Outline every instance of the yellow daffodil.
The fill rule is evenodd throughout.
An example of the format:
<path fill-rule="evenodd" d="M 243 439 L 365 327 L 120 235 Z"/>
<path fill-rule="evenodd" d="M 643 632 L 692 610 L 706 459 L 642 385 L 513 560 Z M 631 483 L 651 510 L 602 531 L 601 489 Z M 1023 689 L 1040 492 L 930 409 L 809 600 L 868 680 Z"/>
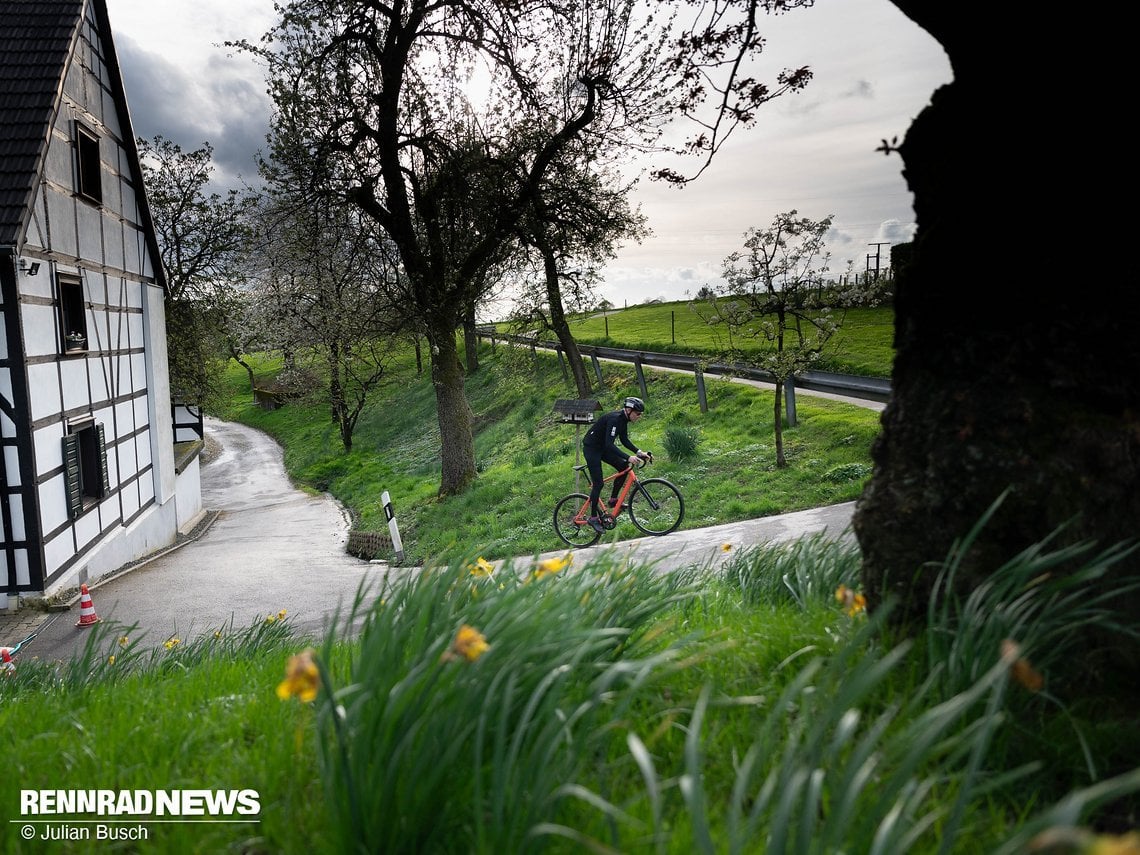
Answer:
<path fill-rule="evenodd" d="M 221 639 L 222 635 L 222 633 L 220 629 L 215 631 L 213 636 L 215 640 L 220 639 Z"/>
<path fill-rule="evenodd" d="M 866 600 L 863 594 L 857 592 L 844 585 L 840 585 L 836 591 L 835 596 L 836 600 L 842 604 L 847 614 L 852 617 L 864 611 L 866 607 Z"/>
<path fill-rule="evenodd" d="M 118 643 L 120 647 L 125 648 L 129 645 L 129 638 L 126 636 L 122 636 L 118 638 Z"/>
<path fill-rule="evenodd" d="M 726 553 L 731 551 L 733 547 L 731 543 L 725 543 L 721 545 L 721 550 Z"/>
<path fill-rule="evenodd" d="M 109 656 L 108 660 L 108 664 L 112 666 L 115 664 L 116 658 L 113 654 Z"/>
<path fill-rule="evenodd" d="M 1132 831 L 1120 836 L 1108 834 L 1095 837 L 1090 844 L 1084 851 L 1088 855 L 1138 855 L 1140 851 L 1140 832 Z"/>
<path fill-rule="evenodd" d="M 313 657 L 314 652 L 313 648 L 308 648 L 290 658 L 286 667 L 286 678 L 278 685 L 276 692 L 279 699 L 284 700 L 294 696 L 307 703 L 313 701 L 317 695 L 319 683 L 319 670 Z"/>
<path fill-rule="evenodd" d="M 479 557 L 475 563 L 467 566 L 471 575 L 480 577 L 493 575 L 494 571 L 494 566 L 483 557 Z"/>
<path fill-rule="evenodd" d="M 172 637 L 164 642 L 164 646 L 167 650 L 171 650 L 180 643 L 180 639 L 176 637 Z"/>
<path fill-rule="evenodd" d="M 474 627 L 465 624 L 460 627 L 450 648 L 441 656 L 441 660 L 446 662 L 464 659 L 469 662 L 474 662 L 486 652 L 489 648 L 486 638 Z"/>
<path fill-rule="evenodd" d="M 559 572 L 564 569 L 572 563 L 572 554 L 568 553 L 561 558 L 552 558 L 544 560 L 538 565 L 533 574 L 535 579 L 541 579 Z"/>
<path fill-rule="evenodd" d="M 284 609 L 281 609 L 277 615 L 277 620 L 284 620 L 288 612 Z"/>
<path fill-rule="evenodd" d="M 1044 687 L 1044 678 L 1032 665 L 1028 659 L 1020 655 L 1021 649 L 1018 643 L 1008 638 L 1002 641 L 1001 650 L 1002 656 L 1010 665 L 1010 675 L 1013 680 L 1031 692 L 1036 693 Z"/>

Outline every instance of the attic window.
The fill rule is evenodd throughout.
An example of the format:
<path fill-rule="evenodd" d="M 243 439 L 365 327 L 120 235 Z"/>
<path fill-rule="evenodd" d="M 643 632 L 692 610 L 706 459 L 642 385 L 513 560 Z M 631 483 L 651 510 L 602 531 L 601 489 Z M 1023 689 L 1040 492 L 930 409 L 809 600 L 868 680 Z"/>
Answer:
<path fill-rule="evenodd" d="M 103 200 L 101 182 L 101 165 L 99 139 L 95 134 L 76 122 L 75 128 L 77 160 L 77 190 L 79 194 L 101 205 Z"/>
<path fill-rule="evenodd" d="M 82 281 L 79 277 L 60 275 L 58 279 L 59 291 L 60 326 L 62 337 L 62 352 L 67 353 L 82 353 L 88 351 L 87 320 Z"/>

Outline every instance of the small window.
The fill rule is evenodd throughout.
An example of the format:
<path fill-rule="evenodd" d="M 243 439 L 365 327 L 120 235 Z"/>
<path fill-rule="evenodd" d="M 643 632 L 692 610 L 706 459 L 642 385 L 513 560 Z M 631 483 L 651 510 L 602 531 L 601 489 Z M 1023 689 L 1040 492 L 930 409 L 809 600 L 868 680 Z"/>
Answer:
<path fill-rule="evenodd" d="M 76 137 L 77 165 L 77 190 L 79 194 L 101 205 L 103 200 L 101 182 L 101 166 L 99 138 L 93 133 L 78 123 L 75 125 Z"/>
<path fill-rule="evenodd" d="M 71 519 L 76 519 L 89 507 L 109 493 L 109 480 L 104 428 L 102 424 L 89 421 L 82 424 L 72 425 L 69 434 L 63 437 L 62 443 L 68 514 Z"/>
<path fill-rule="evenodd" d="M 61 275 L 58 279 L 59 289 L 60 323 L 62 339 L 62 349 L 64 353 L 82 353 L 88 351 L 88 333 L 86 307 L 84 299 L 82 280 L 77 277 Z"/>

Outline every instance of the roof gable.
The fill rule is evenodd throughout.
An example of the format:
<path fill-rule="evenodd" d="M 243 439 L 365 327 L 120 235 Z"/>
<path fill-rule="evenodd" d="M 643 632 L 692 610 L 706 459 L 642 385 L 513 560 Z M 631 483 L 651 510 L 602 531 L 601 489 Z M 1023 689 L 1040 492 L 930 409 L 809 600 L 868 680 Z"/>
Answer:
<path fill-rule="evenodd" d="M 5 12 L 0 17 L 0 245 L 14 245 L 20 240 L 62 88 L 62 80 L 71 55 L 84 5 L 83 0 L 5 0 Z"/>
<path fill-rule="evenodd" d="M 43 172 L 44 159 L 64 93 L 65 81 L 76 57 L 86 19 L 93 19 L 106 73 L 105 83 L 110 93 L 133 192 L 133 198 L 157 285 L 166 290 L 166 280 L 143 180 L 142 169 L 109 22 L 106 0 L 3 0 L 5 10 L 0 16 L 0 246 L 19 246 L 25 238 L 33 203 Z"/>

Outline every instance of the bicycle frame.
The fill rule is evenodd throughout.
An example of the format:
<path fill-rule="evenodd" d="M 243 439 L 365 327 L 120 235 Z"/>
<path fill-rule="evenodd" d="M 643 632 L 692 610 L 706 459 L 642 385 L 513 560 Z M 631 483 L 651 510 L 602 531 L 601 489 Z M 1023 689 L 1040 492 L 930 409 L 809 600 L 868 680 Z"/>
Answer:
<path fill-rule="evenodd" d="M 620 470 L 607 477 L 603 478 L 603 485 L 624 475 L 628 475 L 612 509 L 607 504 L 603 497 L 599 495 L 599 511 L 608 514 L 615 519 L 625 507 L 625 502 L 638 480 L 635 467 L 630 466 L 623 470 Z M 584 522 L 590 514 L 590 503 L 588 498 L 583 504 L 577 515 Z"/>

